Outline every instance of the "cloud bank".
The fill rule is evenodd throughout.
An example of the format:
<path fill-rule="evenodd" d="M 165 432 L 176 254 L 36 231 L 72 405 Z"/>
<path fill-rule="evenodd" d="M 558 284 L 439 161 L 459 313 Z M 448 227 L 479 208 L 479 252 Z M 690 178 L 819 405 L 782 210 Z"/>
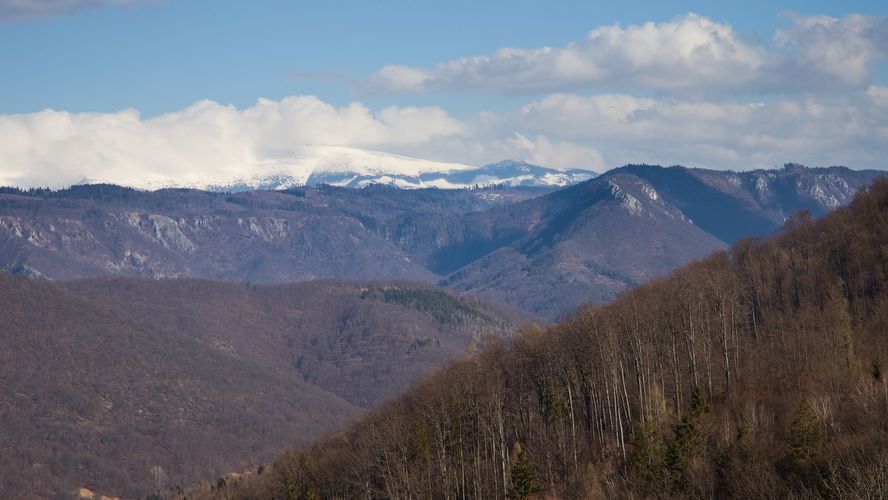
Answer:
<path fill-rule="evenodd" d="M 762 102 L 705 102 L 668 99 L 639 98 L 629 95 L 598 95 L 589 97 L 564 94 L 551 95 L 522 107 L 512 119 L 527 124 L 530 131 L 542 131 L 568 141 L 589 144 L 602 150 L 610 166 L 632 162 L 677 163 L 721 169 L 730 168 L 742 170 L 774 166 L 793 161 L 814 165 L 846 165 L 858 168 L 888 168 L 888 87 L 873 86 L 865 91 L 837 97 L 790 99 Z"/>
<path fill-rule="evenodd" d="M 180 111 L 143 120 L 135 109 L 113 113 L 72 113 L 52 110 L 20 115 L 0 115 L 0 184 L 65 186 L 85 179 L 106 177 L 121 178 L 120 172 L 131 172 L 134 177 L 142 179 L 237 174 L 280 151 L 303 145 L 323 145 L 391 149 L 408 144 L 423 144 L 435 138 L 460 133 L 462 125 L 440 108 L 388 107 L 375 112 L 358 103 L 338 108 L 311 96 L 296 96 L 277 101 L 261 99 L 253 106 L 242 110 L 209 101 L 198 102 Z"/>
<path fill-rule="evenodd" d="M 663 94 L 688 96 L 699 95 L 752 94 L 763 92 L 789 92 L 863 88 L 869 83 L 871 63 L 888 56 L 888 17 L 852 15 L 839 19 L 822 16 L 793 16 L 790 25 L 776 33 L 771 46 L 738 35 L 730 25 L 713 21 L 697 14 L 688 14 L 668 22 L 628 26 L 604 26 L 591 31 L 586 38 L 559 48 L 547 47 L 527 49 L 503 48 L 493 53 L 450 60 L 428 68 L 394 65 L 383 67 L 364 82 L 361 88 L 370 93 L 423 92 L 445 90 L 477 90 L 512 93 L 532 93 L 590 89 L 654 90 Z"/>
<path fill-rule="evenodd" d="M 262 99 L 245 110 L 204 100 L 176 112 L 144 120 L 135 109 L 111 113 L 72 113 L 52 110 L 20 115 L 0 115 L 0 185 L 63 187 L 90 178 L 122 178 L 157 179 L 247 175 L 254 165 L 305 145 L 344 146 L 383 151 L 434 160 L 478 165 L 511 157 L 553 167 L 574 167 L 601 170 L 632 162 L 642 162 L 736 169 L 766 168 L 794 161 L 813 165 L 843 164 L 857 168 L 885 168 L 888 155 L 888 87 L 875 86 L 843 96 L 810 97 L 763 102 L 708 102 L 614 94 L 587 96 L 563 93 L 549 95 L 517 108 L 499 113 L 481 113 L 469 119 L 458 120 L 439 107 L 389 107 L 374 111 L 358 102 L 339 108 L 312 96 L 295 96 L 276 101 Z"/>

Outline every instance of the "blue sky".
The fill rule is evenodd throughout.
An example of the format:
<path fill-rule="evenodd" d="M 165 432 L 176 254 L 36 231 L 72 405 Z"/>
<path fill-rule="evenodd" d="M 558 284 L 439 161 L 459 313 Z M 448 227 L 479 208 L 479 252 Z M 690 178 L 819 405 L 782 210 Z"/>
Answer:
<path fill-rule="evenodd" d="M 390 106 L 446 113 L 446 120 L 412 144 L 389 138 L 328 139 L 339 145 L 378 148 L 441 160 L 474 163 L 495 159 L 499 155 L 531 151 L 524 159 L 603 170 L 630 160 L 696 164 L 716 168 L 749 168 L 778 165 L 781 159 L 875 168 L 888 151 L 886 135 L 851 136 L 828 157 L 817 151 L 805 155 L 800 140 L 818 142 L 817 135 L 834 136 L 829 130 L 807 132 L 805 137 L 770 137 L 767 130 L 751 130 L 742 145 L 696 136 L 672 138 L 688 147 L 638 144 L 637 128 L 615 138 L 605 133 L 576 134 L 584 117 L 567 115 L 584 106 L 600 110 L 586 118 L 600 121 L 601 108 L 630 105 L 633 119 L 653 110 L 672 117 L 689 113 L 683 103 L 697 107 L 697 118 L 706 114 L 707 104 L 722 108 L 750 104 L 794 103 L 804 108 L 812 102 L 830 109 L 832 121 L 853 113 L 852 106 L 873 107 L 859 99 L 881 99 L 888 77 L 884 44 L 888 42 L 885 2 L 765 1 L 741 2 L 584 2 L 578 1 L 442 2 L 390 1 L 368 2 L 59 0 L 0 0 L 0 117 L 33 116 L 48 108 L 62 113 L 80 128 L 71 134 L 83 138 L 81 114 L 138 110 L 141 122 L 185 110 L 202 99 L 247 111 L 262 97 L 279 103 L 289 96 L 313 96 L 340 113 L 351 103 L 360 103 L 370 117 L 389 124 L 379 113 Z M 729 36 L 728 56 L 720 52 L 711 68 L 690 76 L 655 65 L 636 74 L 638 52 L 620 51 L 637 39 L 628 31 L 652 22 L 658 36 L 669 37 L 674 24 L 683 20 L 705 32 L 712 25 L 725 30 L 712 42 L 716 48 Z M 39 162 L 60 142 L 28 124 L 29 151 L 0 145 L 0 165 L 0 181 L 15 182 L 49 167 Z M 581 44 L 590 32 L 616 27 L 623 31 L 580 52 L 579 70 L 548 76 L 553 63 L 541 49 Z M 847 36 L 867 47 L 865 58 L 846 79 L 836 68 L 837 62 L 817 55 L 849 44 Z M 466 58 L 495 54 L 502 48 L 527 49 L 516 58 L 467 64 Z M 835 20 L 829 29 L 809 29 L 814 15 Z M 881 110 L 860 125 L 880 130 L 885 124 Z M 790 31 L 787 43 L 777 43 L 780 30 Z M 747 65 L 762 74 L 746 79 Z M 706 64 L 696 59 L 687 66 L 695 70 Z M 655 100 L 626 103 L 625 97 Z M 558 115 L 557 104 L 572 106 Z M 770 112 L 786 117 L 785 107 Z M 293 145 L 308 139 L 295 134 Z M 865 154 L 845 154 L 862 148 Z"/>
<path fill-rule="evenodd" d="M 788 12 L 824 14 L 839 17 L 851 12 L 881 14 L 888 12 L 884 2 L 766 2 L 660 2 L 519 1 L 500 2 L 334 1 L 328 2 L 171 0 L 165 2 L 81 9 L 71 13 L 0 23 L 0 64 L 6 76 L 0 80 L 0 113 L 26 113 L 49 107 L 74 111 L 114 111 L 133 106 L 148 116 L 179 109 L 202 98 L 247 107 L 259 97 L 277 98 L 297 94 L 313 94 L 338 105 L 358 98 L 373 106 L 437 103 L 462 116 L 490 103 L 491 97 L 461 92 L 426 96 L 362 96 L 352 91 L 353 83 L 387 64 L 430 65 L 442 60 L 489 52 L 500 47 L 560 46 L 582 37 L 597 26 L 612 24 L 630 25 L 653 21 L 666 21 L 691 11 L 730 24 L 740 33 L 767 41 Z M 498 96 L 503 102 L 492 103 L 497 109 L 518 99 Z"/>

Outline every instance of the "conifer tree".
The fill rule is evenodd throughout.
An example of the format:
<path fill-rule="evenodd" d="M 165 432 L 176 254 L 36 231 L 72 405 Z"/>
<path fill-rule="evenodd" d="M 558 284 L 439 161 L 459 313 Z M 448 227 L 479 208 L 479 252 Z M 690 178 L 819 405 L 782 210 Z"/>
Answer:
<path fill-rule="evenodd" d="M 803 400 L 791 423 L 788 439 L 788 451 L 790 456 L 796 460 L 803 460 L 812 457 L 818 450 L 823 440 L 823 432 L 820 420 L 809 403 Z"/>
<path fill-rule="evenodd" d="M 534 494 L 541 492 L 542 490 L 537 477 L 536 471 L 528 454 L 516 443 L 514 452 L 513 453 L 516 458 L 511 470 L 511 483 L 510 498 L 519 499 L 524 499 Z"/>
<path fill-rule="evenodd" d="M 638 426 L 633 435 L 633 444 L 634 448 L 631 465 L 633 477 L 640 489 L 650 494 L 655 494 L 662 491 L 665 479 L 666 451 L 662 438 L 652 422 Z"/>

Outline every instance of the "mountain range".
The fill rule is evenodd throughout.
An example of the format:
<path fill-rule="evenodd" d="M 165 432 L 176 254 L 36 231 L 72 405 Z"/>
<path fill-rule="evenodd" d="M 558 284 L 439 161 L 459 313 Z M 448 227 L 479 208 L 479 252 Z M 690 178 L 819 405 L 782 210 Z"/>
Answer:
<path fill-rule="evenodd" d="M 148 191 L 105 184 L 73 186 L 64 190 L 0 188 L 0 336 L 0 419 L 3 423 L 0 490 L 11 495 L 53 497 L 83 485 L 95 491 L 140 496 L 267 463 L 285 446 L 305 444 L 374 408 L 444 363 L 479 350 L 492 339 L 511 338 L 523 328 L 532 333 L 588 302 L 601 303 L 637 285 L 734 243 L 734 253 L 758 244 L 741 238 L 769 235 L 780 228 L 811 227 L 802 211 L 817 217 L 844 205 L 882 172 L 786 165 L 782 169 L 738 172 L 630 164 L 567 187 L 498 185 L 464 189 L 406 189 L 371 183 L 360 189 L 320 184 L 276 190 L 221 192 L 183 188 Z M 780 263 L 792 262 L 794 255 L 779 255 Z"/>
<path fill-rule="evenodd" d="M 281 283 L 322 278 L 418 280 L 493 299 L 554 320 L 580 303 L 605 301 L 625 289 L 727 245 L 744 236 L 766 235 L 778 229 L 792 214 L 803 209 L 815 217 L 848 202 L 859 188 L 882 174 L 878 171 L 855 171 L 842 167 L 816 168 L 788 165 L 781 169 L 733 172 L 686 168 L 630 165 L 564 188 L 494 186 L 475 189 L 403 189 L 374 185 L 359 189 L 320 185 L 279 190 L 220 193 L 188 189 L 145 191 L 106 185 L 85 185 L 59 191 L 4 189 L 0 192 L 0 266 L 14 273 L 54 280 L 95 276 L 190 277 L 262 283 Z"/>

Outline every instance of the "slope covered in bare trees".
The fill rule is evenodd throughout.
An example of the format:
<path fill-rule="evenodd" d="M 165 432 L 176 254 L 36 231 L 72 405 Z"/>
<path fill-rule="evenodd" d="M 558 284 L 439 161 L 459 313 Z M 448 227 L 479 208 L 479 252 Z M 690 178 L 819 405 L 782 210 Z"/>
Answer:
<path fill-rule="evenodd" d="M 888 219 L 888 182 L 878 181 L 844 207 L 816 222 L 803 215 L 792 218 L 779 234 L 767 240 L 741 240 L 728 249 L 633 290 L 608 305 L 583 308 L 554 328 L 528 331 L 512 341 L 492 342 L 478 355 L 453 364 L 368 415 L 341 434 L 288 453 L 262 474 L 189 495 L 231 498 L 519 498 L 548 493 L 569 498 L 670 496 L 760 498 L 789 497 L 885 497 L 888 466 Z"/>
<path fill-rule="evenodd" d="M 276 286 L 263 286 L 195 280 L 148 280 L 122 278 L 53 283 L 0 274 L 0 498 L 68 498 L 76 487 L 86 487 L 101 494 L 143 497 L 158 490 L 185 485 L 271 459 L 293 442 L 309 443 L 323 431 L 330 431 L 449 360 L 460 357 L 487 335 L 506 335 L 531 317 L 506 308 L 416 283 L 336 282 L 328 281 Z"/>

